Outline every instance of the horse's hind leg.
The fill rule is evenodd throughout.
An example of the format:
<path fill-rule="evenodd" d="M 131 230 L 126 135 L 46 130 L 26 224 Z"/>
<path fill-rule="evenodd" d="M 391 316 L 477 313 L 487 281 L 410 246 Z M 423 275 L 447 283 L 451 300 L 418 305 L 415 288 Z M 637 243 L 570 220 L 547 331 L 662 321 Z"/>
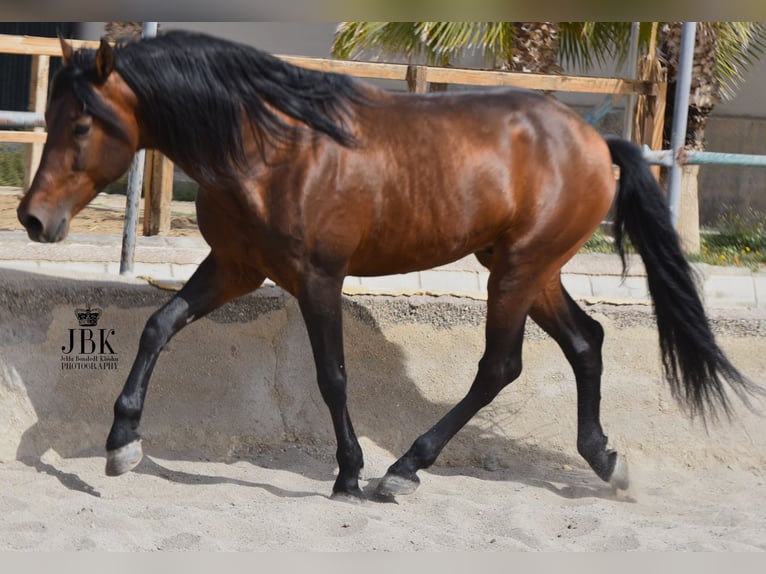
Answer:
<path fill-rule="evenodd" d="M 378 486 L 377 495 L 385 497 L 412 493 L 420 483 L 416 471 L 431 466 L 451 438 L 482 408 L 490 404 L 500 391 L 520 375 L 522 367 L 521 355 L 525 321 L 529 307 L 545 278 L 545 270 L 534 264 L 511 263 L 508 259 L 495 253 L 488 286 L 486 341 L 485 353 L 480 361 L 477 374 L 466 396 L 427 432 L 419 437 L 405 454 L 390 467 Z"/>
<path fill-rule="evenodd" d="M 607 449 L 607 438 L 604 434 L 600 422 L 600 392 L 602 368 L 602 357 L 601 350 L 604 332 L 600 324 L 585 313 L 571 298 L 561 284 L 560 277 L 556 276 L 536 299 L 530 310 L 530 317 L 558 343 L 572 367 L 576 378 L 578 428 L 577 443 L 578 451 L 602 480 L 610 482 L 614 488 L 626 489 L 629 483 L 627 465 L 624 458 L 614 451 Z"/>
<path fill-rule="evenodd" d="M 186 325 L 208 313 L 228 301 L 258 287 L 264 278 L 256 274 L 244 275 L 238 273 L 236 282 L 227 280 L 227 270 L 211 254 L 201 264 L 179 293 L 150 317 L 142 333 L 137 354 L 125 385 L 114 406 L 114 421 L 106 442 L 107 454 L 106 474 L 112 476 L 120 475 L 134 468 L 142 459 L 142 449 L 138 430 L 150 377 L 160 351 L 171 338 Z"/>
<path fill-rule="evenodd" d="M 362 451 L 352 425 L 347 408 L 346 384 L 347 380 L 344 359 L 342 317 L 342 277 L 330 277 L 318 271 L 306 274 L 298 300 L 307 329 L 313 353 L 320 392 L 329 409 L 335 433 L 337 446 L 336 456 L 339 468 L 338 476 L 333 487 L 333 498 L 354 502 L 362 500 L 363 495 L 358 483 L 359 474 L 363 464 Z"/>

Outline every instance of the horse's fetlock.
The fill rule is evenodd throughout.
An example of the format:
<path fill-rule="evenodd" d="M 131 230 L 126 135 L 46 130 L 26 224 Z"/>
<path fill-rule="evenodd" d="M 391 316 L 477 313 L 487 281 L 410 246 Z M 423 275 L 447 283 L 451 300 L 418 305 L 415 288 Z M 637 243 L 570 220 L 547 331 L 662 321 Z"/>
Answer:
<path fill-rule="evenodd" d="M 608 438 L 601 433 L 593 433 L 593 434 L 578 437 L 577 444 L 578 453 L 590 463 L 594 456 L 598 456 L 605 452 L 608 442 Z"/>
<path fill-rule="evenodd" d="M 417 461 L 417 468 L 428 468 L 434 463 L 440 450 L 432 438 L 427 435 L 425 435 L 418 438 L 413 444 L 409 453 L 413 459 Z"/>

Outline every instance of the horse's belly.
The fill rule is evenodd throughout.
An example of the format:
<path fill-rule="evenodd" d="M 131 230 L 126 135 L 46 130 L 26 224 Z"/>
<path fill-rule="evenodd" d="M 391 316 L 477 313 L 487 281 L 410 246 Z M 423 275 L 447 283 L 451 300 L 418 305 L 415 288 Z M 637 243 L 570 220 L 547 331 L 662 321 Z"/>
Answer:
<path fill-rule="evenodd" d="M 363 276 L 374 276 L 399 274 L 429 269 L 450 263 L 485 248 L 493 242 L 491 240 L 476 238 L 470 241 L 460 238 L 445 237 L 438 243 L 429 242 L 423 236 L 406 242 L 406 238 L 381 235 L 377 240 L 356 252 L 349 263 L 348 275 Z"/>

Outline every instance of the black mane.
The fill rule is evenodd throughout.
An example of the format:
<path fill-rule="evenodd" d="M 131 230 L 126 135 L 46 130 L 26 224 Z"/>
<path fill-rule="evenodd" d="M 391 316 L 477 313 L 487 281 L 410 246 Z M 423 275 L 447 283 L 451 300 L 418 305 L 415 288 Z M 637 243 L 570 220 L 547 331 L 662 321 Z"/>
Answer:
<path fill-rule="evenodd" d="M 346 122 L 352 112 L 352 104 L 365 101 L 359 83 L 348 76 L 315 71 L 291 65 L 269 54 L 248 46 L 197 33 L 174 31 L 152 38 L 117 46 L 115 50 L 115 68 L 139 98 L 139 113 L 150 129 L 158 148 L 172 154 L 179 164 L 192 165 L 215 177 L 246 167 L 248 162 L 243 149 L 243 124 L 247 119 L 261 146 L 267 141 L 288 141 L 302 130 L 288 125 L 272 111 L 272 107 L 347 146 L 355 144 L 353 136 L 348 130 Z M 68 72 L 75 92 L 90 113 L 116 128 L 106 106 L 95 97 L 92 91 L 94 50 L 79 50 Z"/>

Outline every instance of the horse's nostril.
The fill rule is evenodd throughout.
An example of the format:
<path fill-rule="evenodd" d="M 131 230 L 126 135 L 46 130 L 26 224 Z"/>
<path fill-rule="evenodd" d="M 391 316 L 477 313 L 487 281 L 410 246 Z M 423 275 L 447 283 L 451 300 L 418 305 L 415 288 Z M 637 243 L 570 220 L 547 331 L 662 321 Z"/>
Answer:
<path fill-rule="evenodd" d="M 30 238 L 35 241 L 40 241 L 43 231 L 43 223 L 36 217 L 28 213 L 23 215 L 19 213 L 19 218 L 22 224 L 26 229 Z"/>

